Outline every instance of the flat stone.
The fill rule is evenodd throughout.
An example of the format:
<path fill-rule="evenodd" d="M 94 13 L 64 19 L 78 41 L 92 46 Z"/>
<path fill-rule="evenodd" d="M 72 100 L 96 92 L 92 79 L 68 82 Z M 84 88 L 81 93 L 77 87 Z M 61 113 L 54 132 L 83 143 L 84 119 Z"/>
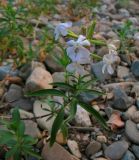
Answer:
<path fill-rule="evenodd" d="M 101 150 L 101 143 L 98 142 L 94 140 L 91 142 L 90 143 L 87 147 L 85 152 L 88 158 L 89 157 L 93 156 L 93 155 Z"/>
<path fill-rule="evenodd" d="M 44 160 L 80 160 L 76 158 L 76 159 L 66 150 L 60 145 L 56 143 L 54 143 L 54 145 L 50 148 L 48 143 L 46 144 L 45 144 L 42 150 L 42 151 L 41 155 Z"/>
<path fill-rule="evenodd" d="M 135 61 L 132 63 L 131 70 L 135 77 L 139 78 L 139 61 Z"/>
<path fill-rule="evenodd" d="M 138 160 L 139 158 L 139 145 L 132 145 L 132 150 L 135 155 Z"/>
<path fill-rule="evenodd" d="M 42 89 L 51 89 L 52 87 L 53 86 L 49 84 L 53 82 L 53 81 L 52 77 L 50 73 L 44 69 L 40 67 L 37 67 L 37 69 L 36 67 L 28 78 L 26 82 L 26 87 L 25 85 L 26 91 L 30 91 L 31 92 L 36 91 Z"/>
<path fill-rule="evenodd" d="M 128 150 L 128 152 L 127 150 L 122 159 L 123 160 L 135 160 L 135 157 L 133 153 Z"/>
<path fill-rule="evenodd" d="M 137 144 L 139 144 L 139 131 L 136 126 L 136 125 L 133 121 L 129 120 L 126 121 L 125 129 L 125 133 L 129 140 L 134 143 Z"/>
<path fill-rule="evenodd" d="M 36 117 L 40 117 L 46 115 L 51 113 L 48 111 L 49 110 L 51 110 L 51 108 L 46 102 L 42 102 L 38 100 L 37 99 L 34 103 L 33 108 L 33 112 L 35 116 Z M 50 117 L 46 116 L 42 118 L 37 118 L 36 120 L 38 124 L 40 127 L 41 128 L 45 130 L 48 130 L 50 133 L 52 126 L 52 125 L 54 121 L 55 117 L 54 116 L 48 120 L 48 118 Z M 45 110 L 46 108 L 47 110 Z"/>
<path fill-rule="evenodd" d="M 123 156 L 127 150 L 128 148 L 128 143 L 125 141 L 117 141 L 119 142 L 115 142 L 111 144 L 111 145 L 106 148 L 105 152 L 104 152 L 106 157 L 112 160 L 120 160 Z"/>

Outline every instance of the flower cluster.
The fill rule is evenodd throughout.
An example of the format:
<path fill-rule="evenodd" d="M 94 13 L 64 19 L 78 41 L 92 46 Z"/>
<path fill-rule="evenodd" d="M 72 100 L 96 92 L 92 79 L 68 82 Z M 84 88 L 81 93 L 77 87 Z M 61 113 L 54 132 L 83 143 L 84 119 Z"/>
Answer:
<path fill-rule="evenodd" d="M 77 73 L 80 75 L 84 75 L 85 73 L 84 67 L 81 65 L 88 64 L 89 64 L 91 59 L 90 58 L 90 51 L 86 48 L 91 46 L 90 42 L 85 36 L 81 35 L 79 35 L 77 40 L 70 40 L 67 42 L 67 46 L 68 46 L 66 50 L 67 52 L 67 54 L 71 61 L 71 63 L 67 65 L 66 69 L 68 72 Z M 108 44 L 109 53 L 105 55 L 104 54 L 103 61 L 104 64 L 102 68 L 102 73 L 104 74 L 106 70 L 109 74 L 113 74 L 114 72 L 113 65 L 118 59 L 116 48 L 114 44 Z M 69 29 L 72 25 L 72 22 L 68 22 L 64 23 L 61 23 L 57 26 L 56 26 L 54 34 L 55 34 L 55 40 L 59 40 L 58 39 L 60 35 L 64 36 L 68 35 L 68 27 Z"/>

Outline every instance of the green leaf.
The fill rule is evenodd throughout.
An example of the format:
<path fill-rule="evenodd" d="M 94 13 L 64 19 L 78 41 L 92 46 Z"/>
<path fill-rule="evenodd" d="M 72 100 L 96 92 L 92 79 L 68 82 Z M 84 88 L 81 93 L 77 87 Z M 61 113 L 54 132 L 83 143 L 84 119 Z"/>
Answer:
<path fill-rule="evenodd" d="M 93 21 L 89 27 L 87 29 L 87 36 L 86 34 L 87 39 L 92 39 L 95 29 L 96 23 L 96 21 Z"/>
<path fill-rule="evenodd" d="M 12 111 L 12 119 L 15 123 L 19 123 L 20 121 L 20 114 L 18 108 L 14 108 Z"/>
<path fill-rule="evenodd" d="M 51 137 L 50 141 L 50 145 L 51 147 L 54 143 L 56 138 L 56 135 L 61 126 L 64 119 L 64 110 L 63 107 L 57 115 L 52 126 Z"/>
<path fill-rule="evenodd" d="M 6 151 L 6 156 L 5 157 L 6 159 L 10 158 L 16 154 L 17 154 L 18 148 L 17 144 L 16 146 L 12 147 L 7 153 Z"/>
<path fill-rule="evenodd" d="M 91 38 L 90 43 L 93 44 L 98 45 L 102 45 L 106 46 L 106 42 L 102 41 L 103 40 L 98 40 L 94 39 L 92 40 Z"/>
<path fill-rule="evenodd" d="M 53 96 L 57 96 L 66 97 L 65 93 L 59 90 L 55 89 L 42 89 L 44 90 L 40 90 L 32 93 L 25 94 L 28 96 L 47 96 L 48 95 Z"/>
<path fill-rule="evenodd" d="M 104 119 L 99 113 L 98 111 L 97 111 L 91 106 L 83 102 L 78 101 L 78 104 L 87 111 L 94 116 L 99 123 L 106 129 L 108 129 L 107 125 Z"/>
<path fill-rule="evenodd" d="M 66 123 L 63 123 L 61 127 L 61 131 L 63 134 L 64 138 L 67 138 L 68 134 L 68 129 Z"/>
<path fill-rule="evenodd" d="M 0 144 L 2 145 L 6 144 L 7 146 L 9 144 L 11 140 L 14 140 L 15 136 L 12 132 L 4 130 L 0 130 Z"/>
<path fill-rule="evenodd" d="M 67 83 L 61 82 L 55 82 L 50 84 L 53 85 L 55 87 L 59 87 L 67 89 L 72 90 L 75 88 Z"/>
<path fill-rule="evenodd" d="M 77 109 L 77 100 L 76 99 L 74 100 L 70 103 L 70 108 L 69 113 L 70 115 L 68 117 L 65 121 L 65 123 L 66 123 L 72 120 L 75 116 Z"/>
<path fill-rule="evenodd" d="M 20 121 L 19 125 L 18 125 L 16 133 L 18 134 L 18 136 L 22 137 L 24 135 L 25 129 L 25 125 L 23 121 Z"/>
<path fill-rule="evenodd" d="M 79 89 L 79 92 L 82 93 L 87 93 L 85 92 L 96 95 L 101 96 L 105 94 L 104 92 L 96 91 L 98 90 L 88 89 Z"/>
<path fill-rule="evenodd" d="M 24 139 L 23 143 L 26 144 L 33 145 L 37 143 L 37 139 L 34 138 L 28 135 L 24 135 L 23 137 Z"/>
<path fill-rule="evenodd" d="M 30 150 L 23 148 L 23 152 L 36 158 L 40 160 L 41 159 L 43 158 L 37 153 L 32 150 Z"/>

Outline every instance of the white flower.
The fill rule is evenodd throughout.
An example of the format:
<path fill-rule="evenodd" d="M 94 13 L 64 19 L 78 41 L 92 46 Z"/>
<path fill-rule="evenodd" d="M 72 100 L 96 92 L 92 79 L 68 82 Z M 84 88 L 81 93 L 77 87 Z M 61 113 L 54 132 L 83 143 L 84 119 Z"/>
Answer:
<path fill-rule="evenodd" d="M 72 26 L 72 22 L 67 22 L 65 23 L 61 23 L 58 25 L 56 27 L 54 32 L 55 36 L 55 40 L 59 40 L 58 39 L 60 35 L 65 36 L 68 34 L 68 31 L 66 30 Z"/>
<path fill-rule="evenodd" d="M 84 47 L 85 46 L 90 46 L 90 42 L 82 35 L 80 35 L 77 40 L 78 41 L 71 40 L 67 42 L 67 43 L 69 47 L 67 49 L 67 54 L 72 61 L 72 62 L 76 62 L 80 64 L 86 64 L 90 62 L 90 54 L 89 50 Z"/>
<path fill-rule="evenodd" d="M 84 67 L 77 63 L 72 63 L 68 65 L 67 64 L 66 70 L 69 72 L 81 75 L 85 75 L 86 74 L 86 70 L 85 72 Z"/>
<path fill-rule="evenodd" d="M 110 53 L 103 56 L 103 62 L 104 64 L 102 68 L 102 72 L 104 75 L 105 71 L 106 69 L 109 74 L 113 74 L 114 72 L 114 70 L 112 66 L 117 60 L 118 62 L 118 56 L 116 54 Z"/>
<path fill-rule="evenodd" d="M 108 43 L 109 54 L 104 55 L 103 58 L 103 62 L 104 64 L 102 68 L 102 73 L 104 74 L 106 70 L 108 70 L 106 71 L 110 74 L 113 74 L 114 72 L 114 71 L 113 67 L 112 67 L 115 62 L 118 61 L 119 56 L 118 58 L 117 53 L 116 49 L 117 51 L 117 49 L 115 45 L 111 43 L 109 45 Z"/>

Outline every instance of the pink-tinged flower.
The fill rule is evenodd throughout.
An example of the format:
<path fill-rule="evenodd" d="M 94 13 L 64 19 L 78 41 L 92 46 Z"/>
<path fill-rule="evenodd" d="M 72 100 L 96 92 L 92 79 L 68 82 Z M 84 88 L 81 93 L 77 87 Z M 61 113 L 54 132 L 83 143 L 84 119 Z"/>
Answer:
<path fill-rule="evenodd" d="M 67 54 L 72 61 L 72 62 L 76 62 L 80 64 L 88 64 L 90 61 L 90 54 L 89 50 L 84 47 L 85 46 L 90 46 L 90 42 L 82 35 L 80 35 L 77 40 L 78 41 L 71 40 L 67 42 L 67 43 L 69 47 L 67 49 Z"/>
<path fill-rule="evenodd" d="M 60 35 L 65 36 L 68 34 L 68 30 L 66 30 L 72 26 L 72 22 L 67 22 L 65 23 L 61 23 L 57 25 L 54 32 L 55 38 L 55 40 L 59 40 L 58 39 Z"/>

